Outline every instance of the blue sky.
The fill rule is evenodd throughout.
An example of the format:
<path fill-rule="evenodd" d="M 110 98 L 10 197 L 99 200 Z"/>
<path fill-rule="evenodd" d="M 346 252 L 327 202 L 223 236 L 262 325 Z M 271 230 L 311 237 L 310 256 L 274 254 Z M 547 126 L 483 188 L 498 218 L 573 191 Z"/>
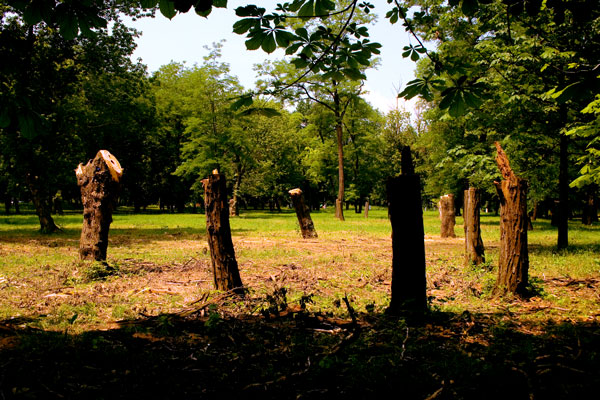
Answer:
<path fill-rule="evenodd" d="M 159 67 L 172 61 L 185 63 L 190 66 L 196 63 L 202 63 L 203 58 L 208 52 L 204 47 L 225 39 L 222 51 L 222 61 L 230 64 L 232 75 L 237 76 L 242 84 L 248 89 L 253 88 L 256 77 L 253 65 L 268 59 L 275 60 L 283 57 L 283 53 L 280 49 L 270 56 L 260 50 L 252 51 L 245 50 L 244 37 L 232 32 L 232 25 L 237 19 L 234 10 L 239 5 L 253 3 L 249 1 L 230 1 L 227 9 L 214 9 L 210 16 L 205 19 L 192 12 L 177 15 L 170 21 L 158 12 L 156 18 L 144 18 L 137 21 L 128 21 L 128 25 L 141 31 L 142 35 L 137 41 L 138 47 L 133 55 L 134 59 L 141 58 L 151 72 L 156 71 Z M 382 44 L 381 62 L 379 68 L 368 70 L 365 88 L 369 93 L 364 96 L 370 103 L 384 112 L 396 107 L 397 102 L 396 97 L 397 90 L 404 87 L 407 82 L 413 79 L 415 65 L 412 61 L 401 58 L 402 48 L 409 43 L 409 37 L 400 24 L 391 25 L 383 16 L 388 8 L 383 3 L 378 1 L 376 11 L 380 16 L 379 21 L 369 28 L 371 40 Z M 407 110 L 413 109 L 411 104 L 405 104 Z M 270 1 L 260 3 L 276 3 Z M 402 99 L 399 106 L 403 106 Z"/>

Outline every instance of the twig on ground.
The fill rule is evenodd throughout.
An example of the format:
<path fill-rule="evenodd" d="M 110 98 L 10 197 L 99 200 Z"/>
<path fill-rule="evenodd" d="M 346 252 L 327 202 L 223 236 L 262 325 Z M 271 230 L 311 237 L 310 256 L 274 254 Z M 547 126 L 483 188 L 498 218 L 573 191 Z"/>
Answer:
<path fill-rule="evenodd" d="M 404 358 L 405 353 L 406 349 L 406 344 L 409 337 L 409 328 L 407 325 L 406 330 L 406 335 L 402 343 L 402 351 L 400 356 L 400 360 L 403 360 Z"/>

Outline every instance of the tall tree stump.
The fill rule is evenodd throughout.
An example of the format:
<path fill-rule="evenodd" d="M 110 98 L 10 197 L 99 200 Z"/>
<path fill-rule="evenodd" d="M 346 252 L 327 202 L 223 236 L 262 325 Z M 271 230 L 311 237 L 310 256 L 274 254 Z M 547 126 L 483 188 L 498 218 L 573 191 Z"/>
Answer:
<path fill-rule="evenodd" d="M 100 150 L 95 157 L 85 165 L 80 164 L 75 171 L 78 184 L 80 188 L 84 210 L 83 214 L 84 220 L 81 234 L 79 254 L 82 260 L 106 261 L 109 230 L 120 189 L 120 182 L 123 172 L 118 160 L 107 150 Z"/>
<path fill-rule="evenodd" d="M 498 142 L 496 142 L 497 153 L 496 160 L 498 166 L 504 179 L 501 183 L 494 182 L 500 199 L 501 209 L 500 233 L 501 237 L 498 275 L 496 284 L 493 292 L 496 296 L 508 293 L 514 293 L 520 295 L 526 294 L 526 288 L 528 284 L 528 271 L 529 265 L 527 235 L 527 182 L 515 175 L 509 164 L 509 160 Z"/>
<path fill-rule="evenodd" d="M 370 203 L 369 205 L 369 201 L 368 199 L 365 203 L 364 216 L 364 218 L 368 218 Z"/>
<path fill-rule="evenodd" d="M 228 291 L 233 290 L 241 295 L 244 292 L 233 245 L 229 217 L 229 205 L 227 200 L 226 185 L 226 180 L 224 175 L 220 174 L 216 170 L 204 181 L 206 220 L 208 242 L 211 258 L 215 288 L 218 290 Z"/>
<path fill-rule="evenodd" d="M 318 236 L 316 231 L 311 217 L 309 208 L 304 201 L 303 194 L 302 190 L 298 188 L 289 190 L 293 205 L 296 212 L 302 235 L 304 239 L 317 238 Z"/>
<path fill-rule="evenodd" d="M 478 265 L 485 262 L 484 247 L 481 236 L 480 221 L 480 194 L 478 189 L 472 187 L 464 191 L 464 222 L 465 244 L 465 261 L 467 265 L 472 264 Z"/>
<path fill-rule="evenodd" d="M 393 315 L 399 314 L 403 311 L 424 312 L 427 308 L 426 285 L 426 268 L 424 238 L 423 218 L 421 204 L 421 186 L 419 176 L 413 173 L 412 161 L 410 159 L 410 151 L 403 151 L 402 158 L 403 172 L 400 176 L 388 179 L 387 186 L 388 210 L 392 228 L 392 272 L 391 301 L 387 312 Z"/>
<path fill-rule="evenodd" d="M 452 238 L 456 237 L 454 230 L 455 224 L 455 213 L 454 194 L 448 194 L 440 197 L 439 206 L 439 212 L 441 223 L 441 237 L 446 238 L 450 237 Z"/>

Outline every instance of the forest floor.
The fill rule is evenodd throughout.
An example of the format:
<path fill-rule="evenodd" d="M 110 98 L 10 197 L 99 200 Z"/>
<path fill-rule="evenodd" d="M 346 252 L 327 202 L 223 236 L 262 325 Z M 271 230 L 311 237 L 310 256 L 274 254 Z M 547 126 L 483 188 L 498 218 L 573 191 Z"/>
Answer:
<path fill-rule="evenodd" d="M 420 399 L 493 398 L 528 399 L 596 397 L 600 389 L 600 226 L 584 227 L 572 221 L 570 250 L 558 252 L 553 248 L 555 233 L 546 221 L 538 221 L 530 235 L 531 295 L 528 299 L 491 297 L 498 249 L 498 216 L 481 217 L 488 262 L 481 267 L 463 266 L 461 227 L 456 226 L 457 238 L 441 239 L 434 212 L 425 213 L 426 251 L 429 312 L 423 316 L 392 317 L 385 314 L 391 287 L 391 247 L 385 210 L 373 210 L 368 220 L 351 214 L 345 223 L 335 222 L 329 213 L 314 214 L 319 239 L 299 240 L 294 214 L 250 212 L 232 220 L 234 243 L 247 295 L 242 298 L 213 290 L 212 275 L 201 215 L 116 215 L 111 232 L 108 265 L 79 263 L 77 257 L 79 215 L 74 214 L 58 219 L 64 231 L 50 237 L 35 233 L 35 216 L 0 217 L 0 398 L 226 398 L 238 395 L 267 398 L 373 398 L 380 395 Z"/>

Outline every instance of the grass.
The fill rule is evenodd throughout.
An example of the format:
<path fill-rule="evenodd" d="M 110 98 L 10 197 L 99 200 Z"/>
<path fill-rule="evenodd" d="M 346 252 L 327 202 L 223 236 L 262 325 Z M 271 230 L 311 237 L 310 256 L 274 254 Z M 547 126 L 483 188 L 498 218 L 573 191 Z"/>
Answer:
<path fill-rule="evenodd" d="M 39 234 L 37 218 L 33 214 L 0 216 L 0 359 L 10 360 L 0 364 L 0 393 L 18 397 L 132 397 L 136 390 L 154 398 L 212 397 L 222 393 L 268 394 L 269 398 L 371 397 L 372 393 L 385 393 L 398 384 L 406 384 L 406 398 L 477 398 L 498 378 L 517 382 L 513 389 L 499 388 L 490 397 L 543 397 L 555 393 L 577 396 L 599 384 L 596 372 L 600 367 L 599 333 L 600 225 L 587 227 L 570 220 L 570 248 L 556 251 L 556 230 L 545 220 L 536 221 L 529 234 L 531 299 L 491 298 L 496 271 L 499 241 L 498 216 L 482 215 L 482 231 L 487 263 L 478 267 L 463 265 L 462 218 L 457 217 L 456 239 L 440 239 L 437 211 L 424 212 L 428 292 L 431 312 L 421 320 L 389 318 L 383 313 L 389 303 L 391 272 L 391 230 L 385 209 L 374 207 L 367 218 L 347 210 L 345 223 L 335 220 L 330 209 L 312 213 L 319 239 L 302 241 L 293 212 L 244 211 L 230 222 L 242 280 L 251 289 L 245 299 L 232 299 L 214 291 L 203 214 L 132 214 L 126 208 L 116 213 L 111 227 L 108 265 L 81 262 L 77 254 L 82 215 L 73 211 L 55 219 L 62 230 L 51 236 Z M 345 296 L 358 320 L 353 324 Z M 172 391 L 161 392 L 160 384 L 172 385 Z M 36 370 L 38 381 L 27 379 Z"/>

